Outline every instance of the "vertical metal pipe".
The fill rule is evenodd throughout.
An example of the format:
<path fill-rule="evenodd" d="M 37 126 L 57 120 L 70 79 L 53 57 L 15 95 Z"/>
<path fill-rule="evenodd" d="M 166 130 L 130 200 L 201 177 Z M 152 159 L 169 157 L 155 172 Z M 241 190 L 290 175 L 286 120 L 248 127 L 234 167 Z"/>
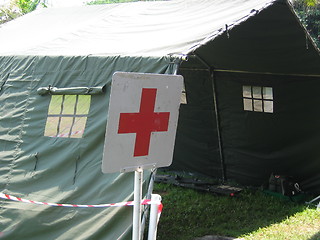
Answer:
<path fill-rule="evenodd" d="M 221 165 L 222 175 L 222 180 L 224 183 L 227 179 L 226 178 L 225 164 L 223 150 L 222 139 L 220 127 L 220 117 L 218 109 L 217 98 L 216 84 L 215 81 L 214 72 L 213 68 L 209 68 L 211 81 L 212 83 L 213 96 L 214 102 L 215 114 L 217 130 L 218 139 L 219 151 Z"/>
<path fill-rule="evenodd" d="M 132 240 L 140 240 L 141 238 L 141 209 L 142 189 L 142 183 L 143 173 L 143 169 L 139 168 L 135 171 L 134 180 L 134 197 L 133 216 L 133 223 Z"/>
<path fill-rule="evenodd" d="M 196 54 L 194 52 L 194 57 L 195 55 L 197 59 L 208 68 L 209 73 L 210 77 L 209 75 L 212 84 L 213 98 L 213 102 L 215 110 L 215 117 L 217 130 L 218 140 L 219 153 L 221 166 L 222 174 L 222 180 L 224 183 L 227 179 L 226 174 L 225 160 L 224 159 L 223 148 L 221 132 L 220 123 L 220 115 L 218 110 L 217 95 L 215 79 L 214 72 L 214 68 L 209 65 L 206 61 Z"/>
<path fill-rule="evenodd" d="M 159 217 L 158 204 L 157 202 L 161 202 L 161 196 L 157 194 L 152 194 L 151 201 L 153 202 L 150 207 L 150 217 L 148 235 L 148 240 L 156 240 L 157 236 L 157 229 L 158 221 Z"/>

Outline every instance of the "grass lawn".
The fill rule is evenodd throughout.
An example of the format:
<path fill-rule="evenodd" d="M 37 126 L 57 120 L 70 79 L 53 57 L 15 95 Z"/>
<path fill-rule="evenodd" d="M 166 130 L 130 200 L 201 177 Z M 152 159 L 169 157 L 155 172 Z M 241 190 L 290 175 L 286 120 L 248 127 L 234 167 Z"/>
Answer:
<path fill-rule="evenodd" d="M 154 187 L 154 192 L 161 195 L 164 207 L 158 227 L 158 240 L 189 240 L 207 235 L 216 235 L 241 238 L 251 240 L 290 240 L 320 240 L 320 211 L 314 207 L 296 203 L 266 194 L 261 191 L 249 190 L 244 190 L 239 194 L 234 197 L 218 195 L 210 193 L 201 192 L 168 184 L 157 183 Z"/>

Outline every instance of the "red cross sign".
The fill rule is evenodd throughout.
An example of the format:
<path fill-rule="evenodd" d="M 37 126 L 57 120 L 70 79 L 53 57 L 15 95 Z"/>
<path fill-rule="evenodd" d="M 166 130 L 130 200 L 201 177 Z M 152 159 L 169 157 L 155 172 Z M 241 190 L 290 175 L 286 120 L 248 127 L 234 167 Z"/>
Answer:
<path fill-rule="evenodd" d="M 182 76 L 176 75 L 155 74 L 133 73 L 116 72 L 112 80 L 104 148 L 102 164 L 102 170 L 104 173 L 134 171 L 138 168 L 149 168 L 169 166 L 172 161 L 173 152 L 180 102 L 183 80 Z"/>
<path fill-rule="evenodd" d="M 144 156 L 148 155 L 151 135 L 152 132 L 167 131 L 168 127 L 170 112 L 154 112 L 154 108 L 155 104 L 157 89 L 153 89 L 143 88 L 141 96 L 140 111 L 137 113 L 120 113 L 119 127 L 118 132 L 119 134 L 124 133 L 136 133 L 136 138 L 134 152 L 134 157 L 139 156 Z"/>

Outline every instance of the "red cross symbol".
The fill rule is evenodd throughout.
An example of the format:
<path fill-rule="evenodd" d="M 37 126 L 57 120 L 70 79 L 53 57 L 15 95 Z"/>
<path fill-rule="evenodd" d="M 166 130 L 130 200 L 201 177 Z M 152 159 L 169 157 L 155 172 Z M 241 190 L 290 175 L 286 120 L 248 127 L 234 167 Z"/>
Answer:
<path fill-rule="evenodd" d="M 170 112 L 154 112 L 155 104 L 157 89 L 151 88 L 143 88 L 141 96 L 140 109 L 138 113 L 120 113 L 120 117 L 119 124 L 118 134 L 132 133 L 136 133 L 135 145 L 134 152 L 134 157 L 141 156 L 145 156 L 149 154 L 150 139 L 152 132 L 168 131 L 168 127 L 169 119 Z"/>

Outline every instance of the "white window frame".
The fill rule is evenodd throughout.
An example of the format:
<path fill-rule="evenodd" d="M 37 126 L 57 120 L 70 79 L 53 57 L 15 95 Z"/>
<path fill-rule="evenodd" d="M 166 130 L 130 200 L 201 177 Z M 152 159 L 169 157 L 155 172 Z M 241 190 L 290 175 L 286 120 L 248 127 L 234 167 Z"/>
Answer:
<path fill-rule="evenodd" d="M 244 111 L 259 112 L 268 113 L 272 113 L 274 112 L 273 99 L 273 87 L 259 86 L 243 85 L 243 101 Z"/>
<path fill-rule="evenodd" d="M 91 95 L 70 95 L 52 95 L 51 98 L 47 118 L 44 134 L 44 136 L 50 137 L 61 138 L 82 138 L 83 136 L 90 108 L 91 99 Z M 83 102 L 84 96 L 89 99 L 87 101 L 84 105 L 80 102 L 81 97 Z M 68 96 L 74 98 L 71 103 L 67 101 Z M 64 111 L 66 108 L 70 109 L 66 112 Z"/>

